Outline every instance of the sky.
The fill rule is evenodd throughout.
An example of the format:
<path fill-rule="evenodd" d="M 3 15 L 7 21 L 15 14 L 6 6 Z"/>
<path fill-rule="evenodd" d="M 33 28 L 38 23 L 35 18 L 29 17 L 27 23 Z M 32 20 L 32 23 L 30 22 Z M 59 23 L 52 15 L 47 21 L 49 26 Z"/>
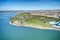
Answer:
<path fill-rule="evenodd" d="M 0 0 L 0 10 L 53 10 L 58 9 L 56 10 L 60 9 L 60 0 Z"/>

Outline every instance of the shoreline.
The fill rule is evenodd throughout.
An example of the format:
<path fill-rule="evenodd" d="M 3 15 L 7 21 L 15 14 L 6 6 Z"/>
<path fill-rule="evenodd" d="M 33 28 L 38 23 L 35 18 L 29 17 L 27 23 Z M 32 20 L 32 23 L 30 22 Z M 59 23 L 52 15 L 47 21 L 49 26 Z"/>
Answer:
<path fill-rule="evenodd" d="M 22 26 L 31 28 L 42 29 L 54 30 L 56 30 L 60 31 L 60 28 L 54 27 L 50 27 L 52 28 L 48 27 L 41 27 L 34 25 L 36 26 L 28 25 L 20 25 L 16 23 L 11 23 L 11 22 L 10 20 L 9 24 L 17 26 Z"/>

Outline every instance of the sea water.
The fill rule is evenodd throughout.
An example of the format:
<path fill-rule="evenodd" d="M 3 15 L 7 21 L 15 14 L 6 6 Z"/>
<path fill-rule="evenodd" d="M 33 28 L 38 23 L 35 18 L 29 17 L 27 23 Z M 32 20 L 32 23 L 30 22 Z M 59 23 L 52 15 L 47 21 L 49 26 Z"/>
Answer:
<path fill-rule="evenodd" d="M 14 26 L 10 24 L 9 25 L 10 17 L 11 17 L 17 13 L 11 12 L 0 12 L 0 40 L 60 40 L 60 31 L 54 30 L 47 30 L 39 29 L 29 28 L 22 26 Z"/>

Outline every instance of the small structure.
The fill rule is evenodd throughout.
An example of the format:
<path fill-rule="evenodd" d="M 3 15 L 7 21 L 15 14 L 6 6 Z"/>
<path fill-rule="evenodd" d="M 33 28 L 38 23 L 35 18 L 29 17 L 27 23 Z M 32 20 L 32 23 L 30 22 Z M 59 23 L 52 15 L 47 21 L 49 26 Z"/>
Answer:
<path fill-rule="evenodd" d="M 54 21 L 50 21 L 49 24 L 55 24 L 55 22 Z"/>
<path fill-rule="evenodd" d="M 56 22 L 55 24 L 56 26 L 60 26 L 60 22 Z"/>
<path fill-rule="evenodd" d="M 16 23 L 18 23 L 18 21 L 13 22 Z"/>
<path fill-rule="evenodd" d="M 13 23 L 13 21 L 10 22 Z"/>
<path fill-rule="evenodd" d="M 60 22 L 56 22 L 52 21 L 48 23 L 53 25 L 53 27 L 57 27 L 60 28 Z"/>

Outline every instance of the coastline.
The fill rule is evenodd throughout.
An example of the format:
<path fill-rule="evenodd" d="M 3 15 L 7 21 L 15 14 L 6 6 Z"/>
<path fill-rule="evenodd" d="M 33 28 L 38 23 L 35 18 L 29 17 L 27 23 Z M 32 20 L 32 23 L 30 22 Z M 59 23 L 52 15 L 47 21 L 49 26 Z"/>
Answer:
<path fill-rule="evenodd" d="M 40 27 L 36 25 L 35 26 L 29 25 L 20 25 L 16 23 L 11 23 L 11 22 L 10 20 L 9 24 L 17 26 L 22 26 L 31 28 L 42 29 L 54 30 L 56 30 L 60 31 L 60 28 L 50 27 Z"/>

